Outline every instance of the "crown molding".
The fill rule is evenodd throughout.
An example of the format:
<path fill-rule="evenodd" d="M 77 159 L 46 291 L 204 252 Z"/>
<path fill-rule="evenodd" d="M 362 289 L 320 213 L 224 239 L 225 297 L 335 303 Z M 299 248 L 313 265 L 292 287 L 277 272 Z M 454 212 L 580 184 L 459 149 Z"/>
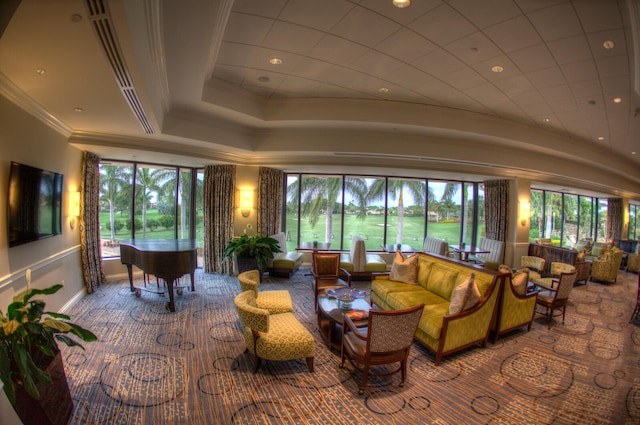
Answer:
<path fill-rule="evenodd" d="M 34 117 L 41 121 L 62 135 L 68 137 L 73 133 L 73 129 L 49 113 L 40 105 L 30 97 L 0 71 L 0 94 Z"/>

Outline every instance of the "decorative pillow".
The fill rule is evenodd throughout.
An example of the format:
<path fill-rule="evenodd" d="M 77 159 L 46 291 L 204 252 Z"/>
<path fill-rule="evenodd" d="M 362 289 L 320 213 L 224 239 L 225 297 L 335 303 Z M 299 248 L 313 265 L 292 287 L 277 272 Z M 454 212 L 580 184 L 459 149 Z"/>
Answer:
<path fill-rule="evenodd" d="M 414 255 L 406 259 L 403 256 L 398 250 L 396 252 L 391 269 L 389 279 L 405 283 L 415 284 L 417 283 L 418 261 L 418 255 Z"/>
<path fill-rule="evenodd" d="M 512 278 L 512 286 L 515 293 L 522 296 L 526 295 L 527 290 L 528 278 L 529 276 L 528 269 L 525 270 L 527 271 L 521 270 L 515 273 Z"/>
<path fill-rule="evenodd" d="M 450 302 L 449 315 L 465 311 L 475 306 L 480 300 L 481 296 L 475 281 L 475 276 L 473 272 L 464 282 L 463 282 L 454 289 Z"/>
<path fill-rule="evenodd" d="M 500 266 L 499 264 L 498 271 L 501 273 L 507 273 L 511 274 L 513 273 L 512 269 L 507 266 L 508 265 L 502 264 Z"/>
<path fill-rule="evenodd" d="M 577 254 L 577 258 L 576 256 L 578 262 L 584 262 L 585 258 L 585 250 L 581 251 Z"/>

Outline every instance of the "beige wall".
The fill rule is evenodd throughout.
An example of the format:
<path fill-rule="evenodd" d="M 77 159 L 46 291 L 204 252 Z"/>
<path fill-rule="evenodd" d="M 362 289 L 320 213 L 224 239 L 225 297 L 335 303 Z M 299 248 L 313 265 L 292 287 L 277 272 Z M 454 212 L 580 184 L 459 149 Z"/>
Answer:
<path fill-rule="evenodd" d="M 41 288 L 63 282 L 64 288 L 56 294 L 45 298 L 48 310 L 59 311 L 72 299 L 85 293 L 80 264 L 79 236 L 77 223 L 71 230 L 67 213 L 67 192 L 71 190 L 77 191 L 80 187 L 82 151 L 67 144 L 67 137 L 35 118 L 0 95 L 0 309 L 4 312 L 14 296 L 26 288 L 25 272 L 29 268 L 32 272 L 31 286 Z M 64 174 L 63 213 L 62 235 L 9 248 L 7 234 L 7 196 L 10 161 L 14 161 Z"/>

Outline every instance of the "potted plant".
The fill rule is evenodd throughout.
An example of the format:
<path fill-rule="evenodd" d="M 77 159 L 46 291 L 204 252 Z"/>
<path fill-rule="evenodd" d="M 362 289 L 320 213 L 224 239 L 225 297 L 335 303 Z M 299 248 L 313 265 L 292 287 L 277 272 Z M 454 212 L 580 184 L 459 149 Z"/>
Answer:
<path fill-rule="evenodd" d="M 244 234 L 239 237 L 234 238 L 228 241 L 224 254 L 225 257 L 235 257 L 238 263 L 238 271 L 241 272 L 254 269 L 262 271 L 266 269 L 268 260 L 274 258 L 274 254 L 282 252 L 278 245 L 279 243 L 276 239 L 269 237 L 264 237 L 259 235 L 249 236 Z"/>
<path fill-rule="evenodd" d="M 66 423 L 72 412 L 73 406 L 57 341 L 61 341 L 68 346 L 84 347 L 69 336 L 70 333 L 84 341 L 94 341 L 98 338 L 91 332 L 69 321 L 68 315 L 44 311 L 45 303 L 33 296 L 54 294 L 62 288 L 61 283 L 45 289 L 28 289 L 15 296 L 6 313 L 0 312 L 0 375 L 6 396 L 23 422 L 43 424 Z"/>

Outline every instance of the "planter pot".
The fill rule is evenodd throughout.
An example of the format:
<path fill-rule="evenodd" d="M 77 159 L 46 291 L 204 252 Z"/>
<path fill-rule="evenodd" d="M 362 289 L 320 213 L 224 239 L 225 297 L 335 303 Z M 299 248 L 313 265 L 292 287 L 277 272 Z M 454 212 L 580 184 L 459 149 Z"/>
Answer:
<path fill-rule="evenodd" d="M 254 258 L 238 258 L 236 259 L 237 265 L 237 269 L 238 273 L 241 273 L 246 271 L 255 270 L 259 270 L 258 263 L 256 259 Z M 261 277 L 262 273 L 260 273 Z"/>
<path fill-rule="evenodd" d="M 41 400 L 33 399 L 24 389 L 21 385 L 16 385 L 16 404 L 14 408 L 19 417 L 25 425 L 66 425 L 68 422 L 73 410 L 73 403 L 67 381 L 62 360 L 61 353 L 57 354 L 44 369 L 51 377 L 53 382 L 52 385 L 46 386 L 38 385 L 38 389 L 41 395 Z"/>

